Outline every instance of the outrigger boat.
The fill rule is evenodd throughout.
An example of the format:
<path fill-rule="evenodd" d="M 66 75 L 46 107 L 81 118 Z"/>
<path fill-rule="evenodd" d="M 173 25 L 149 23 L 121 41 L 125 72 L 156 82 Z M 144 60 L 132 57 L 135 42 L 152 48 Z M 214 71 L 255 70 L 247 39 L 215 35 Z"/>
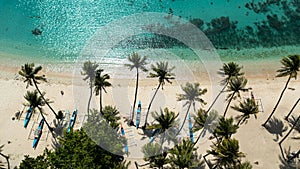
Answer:
<path fill-rule="evenodd" d="M 70 120 L 67 131 L 68 133 L 72 130 L 70 129 L 73 128 L 76 120 L 77 114 L 77 110 L 76 108 L 73 112 L 71 117 Z"/>
<path fill-rule="evenodd" d="M 125 133 L 124 129 L 122 125 L 122 123 L 120 123 L 121 134 L 124 138 L 125 137 Z M 128 146 L 126 142 L 124 148 L 125 149 L 125 153 L 128 154 Z"/>
<path fill-rule="evenodd" d="M 42 118 L 37 129 L 35 130 L 34 135 L 34 139 L 32 147 L 35 149 L 37 146 L 42 134 L 43 124 L 44 126 L 44 120 L 45 122 L 44 118 Z"/>
<path fill-rule="evenodd" d="M 24 122 L 24 128 L 27 128 L 29 122 L 32 115 L 33 111 L 32 107 L 30 107 L 27 109 L 26 116 Z"/>
<path fill-rule="evenodd" d="M 136 127 L 138 130 L 139 127 L 141 115 L 141 101 L 139 101 L 138 104 L 137 112 L 136 123 Z"/>
<path fill-rule="evenodd" d="M 189 129 L 190 138 L 191 142 L 195 143 L 194 142 L 194 135 L 192 127 L 192 120 L 190 114 L 188 115 Z"/>

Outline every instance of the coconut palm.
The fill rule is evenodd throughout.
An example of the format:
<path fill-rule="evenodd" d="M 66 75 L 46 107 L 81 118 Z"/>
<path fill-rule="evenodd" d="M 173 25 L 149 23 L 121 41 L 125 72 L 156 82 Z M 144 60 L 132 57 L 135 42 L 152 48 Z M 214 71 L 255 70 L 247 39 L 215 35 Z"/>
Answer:
<path fill-rule="evenodd" d="M 44 98 L 45 93 L 42 93 L 42 96 L 38 95 L 38 91 L 36 90 L 32 91 L 27 91 L 24 97 L 27 102 L 27 103 L 24 104 L 27 106 L 32 107 L 32 108 L 34 112 L 38 109 L 40 114 L 44 120 L 49 130 L 52 134 L 54 136 L 52 132 L 53 132 L 53 128 L 51 127 L 50 126 L 44 115 L 44 111 L 42 107 L 45 106 L 46 102 L 49 103 L 50 103 L 50 100 Z"/>
<path fill-rule="evenodd" d="M 82 68 L 81 75 L 85 76 L 83 80 L 86 81 L 88 80 L 88 83 L 90 87 L 90 94 L 88 102 L 87 109 L 88 116 L 89 116 L 90 104 L 92 96 L 92 91 L 94 83 L 96 70 L 99 65 L 95 62 L 87 61 L 85 62 L 84 63 L 84 64 Z"/>
<path fill-rule="evenodd" d="M 44 75 L 41 76 L 37 74 L 42 70 L 42 66 L 39 66 L 35 67 L 34 63 L 28 64 L 30 63 L 26 63 L 26 64 L 22 66 L 20 71 L 18 73 L 24 78 L 24 82 L 27 83 L 26 88 L 27 88 L 34 85 L 36 89 L 41 96 L 45 103 L 51 110 L 54 115 L 55 115 L 56 119 L 61 119 L 63 118 L 63 114 L 57 114 L 54 110 L 49 104 L 43 96 L 42 92 L 39 89 L 37 84 L 39 84 L 41 80 L 42 81 L 46 82 L 47 81 Z"/>
<path fill-rule="evenodd" d="M 242 102 L 240 102 L 238 106 L 236 105 L 231 107 L 235 110 L 244 114 L 237 116 L 238 121 L 237 125 L 239 125 L 245 122 L 247 123 L 247 121 L 250 117 L 250 115 L 252 115 L 256 118 L 255 119 L 257 118 L 258 111 L 259 113 L 258 106 L 253 99 L 249 98 L 248 98 Z"/>
<path fill-rule="evenodd" d="M 161 145 L 157 143 L 147 143 L 149 144 L 145 144 L 142 148 L 142 152 L 144 153 L 144 160 L 149 162 L 150 166 L 150 168 L 156 167 L 160 169 L 161 168 L 168 163 L 168 159 L 166 158 L 168 153 L 166 152 L 161 153 Z M 141 166 L 148 165 L 148 163 L 143 165 Z M 138 166 L 137 164 L 136 162 L 136 166 Z"/>
<path fill-rule="evenodd" d="M 194 144 L 196 145 L 200 138 L 201 137 L 203 137 L 206 133 L 207 131 L 211 133 L 213 133 L 215 129 L 218 125 L 219 121 L 219 116 L 217 111 L 213 110 L 210 112 L 209 113 L 203 109 L 199 109 L 194 116 L 194 121 L 193 131 L 196 132 L 202 129 L 203 129 L 201 133 L 199 134 L 197 139 Z"/>
<path fill-rule="evenodd" d="M 7 165 L 7 169 L 11 169 L 10 168 L 9 156 L 5 155 L 2 153 L 2 148 L 3 150 L 4 145 L 1 145 L 0 148 L 0 155 L 6 159 Z M 0 169 L 5 169 L 4 166 L 5 166 L 3 162 L 0 160 Z"/>
<path fill-rule="evenodd" d="M 232 77 L 234 78 L 230 79 L 228 86 L 227 92 L 231 92 L 230 93 L 227 98 L 228 102 L 228 103 L 224 112 L 223 116 L 225 117 L 230 104 L 232 100 L 236 98 L 236 93 L 239 98 L 241 97 L 240 94 L 241 90 L 243 92 L 250 90 L 247 88 L 245 88 L 245 87 L 247 83 L 247 79 L 244 77 Z"/>
<path fill-rule="evenodd" d="M 103 69 L 98 69 L 97 71 L 96 69 L 96 74 L 94 84 L 94 89 L 96 96 L 100 96 L 99 102 L 100 106 L 99 110 L 102 115 L 103 115 L 102 104 L 102 90 L 106 93 L 107 93 L 106 88 L 106 87 L 110 87 L 111 85 L 112 84 L 107 81 L 108 79 L 109 81 L 110 77 L 108 74 L 101 75 L 101 74 L 103 71 Z"/>
<path fill-rule="evenodd" d="M 148 106 L 145 120 L 144 124 L 142 128 L 143 130 L 146 129 L 147 121 L 151 106 L 157 93 L 160 88 L 161 87 L 163 91 L 163 87 L 165 84 L 165 82 L 172 83 L 171 80 L 175 79 L 174 74 L 172 72 L 175 67 L 169 67 L 169 66 L 168 62 L 166 62 L 160 61 L 162 62 L 157 62 L 156 65 L 151 64 L 151 68 L 153 72 L 150 72 L 149 77 L 152 78 L 158 78 L 159 83 L 151 100 Z"/>
<path fill-rule="evenodd" d="M 200 85 L 201 84 L 197 83 L 192 84 L 188 82 L 187 82 L 185 86 L 182 86 L 182 90 L 184 91 L 184 94 L 178 94 L 178 96 L 177 101 L 181 101 L 186 100 L 186 101 L 184 105 L 185 106 L 187 105 L 188 106 L 186 114 L 182 124 L 177 134 L 179 134 L 182 129 L 184 125 L 188 114 L 190 110 L 191 105 L 193 105 L 195 111 L 195 103 L 196 101 L 200 103 L 201 105 L 205 105 L 206 103 L 200 96 L 204 95 L 207 91 L 207 89 L 202 89 L 199 87 Z"/>
<path fill-rule="evenodd" d="M 290 55 L 286 57 L 284 57 L 281 61 L 282 66 L 278 71 L 277 69 L 278 75 L 277 73 L 276 77 L 283 77 L 288 76 L 288 79 L 285 85 L 273 110 L 267 119 L 267 120 L 261 125 L 265 127 L 268 122 L 271 118 L 275 112 L 282 98 L 284 93 L 287 88 L 289 83 L 292 78 L 297 78 L 297 74 L 299 70 L 300 66 L 300 55 Z"/>
<path fill-rule="evenodd" d="M 177 167 L 181 169 L 186 168 L 198 168 L 203 167 L 204 163 L 205 162 L 201 161 L 196 153 L 197 148 L 194 148 L 194 143 L 193 143 L 189 140 L 185 140 L 185 138 L 182 142 L 182 143 L 176 145 L 169 151 L 170 153 L 169 159 L 170 163 L 173 168 L 177 168 Z"/>
<path fill-rule="evenodd" d="M 241 157 L 244 157 L 244 154 L 241 152 L 239 152 L 239 147 L 238 140 L 229 138 L 230 139 L 223 139 L 221 143 L 219 144 L 215 144 L 210 147 L 213 149 L 206 152 L 210 155 L 214 155 L 212 156 L 216 157 L 212 160 L 215 161 L 215 166 L 221 168 L 237 168 L 237 167 L 241 162 Z"/>
<path fill-rule="evenodd" d="M 215 130 L 214 132 L 214 136 L 218 139 L 218 141 L 222 140 L 223 138 L 228 139 L 232 136 L 231 135 L 236 133 L 238 128 L 239 128 L 239 126 L 235 124 L 233 124 L 234 120 L 232 117 L 228 118 L 221 117 L 219 121 L 218 125 Z"/>
<path fill-rule="evenodd" d="M 229 62 L 228 64 L 224 63 L 222 68 L 218 71 L 218 75 L 219 74 L 226 77 L 225 78 L 225 79 L 220 83 L 224 85 L 222 89 L 216 97 L 208 109 L 207 112 L 209 112 L 219 97 L 225 90 L 231 78 L 236 77 L 244 75 L 244 73 L 242 72 L 240 72 L 243 67 L 238 65 L 237 63 L 233 62 Z"/>
<path fill-rule="evenodd" d="M 157 123 L 151 125 L 146 128 L 148 129 L 152 129 L 156 130 L 159 129 L 159 133 L 157 134 L 163 133 L 162 141 L 161 146 L 163 146 L 164 141 L 166 134 L 166 130 L 170 129 L 171 127 L 175 127 L 177 118 L 179 114 L 175 114 L 175 112 L 171 111 L 170 112 L 168 108 L 165 108 L 163 111 L 161 108 L 160 113 L 159 115 L 158 112 L 153 112 L 153 117 Z M 162 147 L 161 148 L 162 150 Z"/>
<path fill-rule="evenodd" d="M 128 56 L 128 61 L 132 63 L 130 64 L 125 64 L 130 70 L 130 71 L 135 68 L 136 70 L 136 79 L 135 92 L 134 97 L 133 106 L 131 114 L 131 118 L 129 122 L 130 125 L 133 125 L 133 121 L 135 109 L 135 107 L 137 99 L 138 90 L 139 74 L 139 70 L 141 70 L 145 72 L 148 71 L 145 66 L 147 64 L 146 59 L 147 61 L 147 57 L 146 56 L 142 57 L 139 56 L 138 53 L 133 52 L 133 54 Z"/>

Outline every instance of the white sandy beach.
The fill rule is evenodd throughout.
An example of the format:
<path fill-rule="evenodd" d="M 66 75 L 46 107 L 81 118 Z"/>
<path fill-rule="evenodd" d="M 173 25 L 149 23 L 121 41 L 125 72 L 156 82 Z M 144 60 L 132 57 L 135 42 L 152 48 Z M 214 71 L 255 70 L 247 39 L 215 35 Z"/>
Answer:
<path fill-rule="evenodd" d="M 280 150 L 277 142 L 273 140 L 277 138 L 261 126 L 272 110 L 285 84 L 287 78 L 274 78 L 277 70 L 280 66 L 279 60 L 275 62 L 264 62 L 250 63 L 240 62 L 244 67 L 245 75 L 248 80 L 248 87 L 251 87 L 256 98 L 260 98 L 263 104 L 264 112 L 259 114 L 257 120 L 251 117 L 247 124 L 241 126 L 237 134 L 232 136 L 240 141 L 240 150 L 246 154 L 246 158 L 252 165 L 254 169 L 279 168 L 280 162 Z M 33 134 L 30 132 L 34 120 L 31 120 L 26 130 L 23 126 L 23 120 L 25 113 L 22 116 L 21 120 L 12 120 L 12 118 L 17 111 L 21 109 L 22 105 L 25 101 L 23 97 L 26 91 L 26 86 L 17 76 L 18 67 L 3 66 L 0 73 L 0 82 L 2 97 L 0 97 L 1 106 L 0 107 L 0 144 L 4 144 L 3 153 L 10 156 L 11 167 L 18 166 L 24 155 L 35 156 L 43 152 L 44 148 L 51 148 L 51 134 L 48 135 L 48 139 L 46 141 L 46 129 L 36 150 L 31 148 Z M 72 111 L 75 107 L 79 107 L 79 112 L 85 111 L 84 107 L 80 107 L 74 98 L 74 95 L 82 94 L 82 101 L 87 102 L 86 98 L 88 95 L 88 85 L 77 88 L 72 85 L 72 74 L 68 73 L 57 73 L 45 72 L 49 82 L 40 84 L 40 89 L 46 92 L 46 97 L 55 102 L 51 104 L 55 110 L 68 110 Z M 103 100 L 104 105 L 116 105 L 123 117 L 129 114 L 125 111 L 130 109 L 134 88 L 134 79 L 112 79 L 113 87 L 109 89 Z M 179 84 L 166 84 L 163 91 L 159 92 L 151 110 L 159 110 L 159 105 L 167 106 L 171 109 L 181 113 L 180 118 L 183 117 L 185 112 L 180 112 L 182 103 L 176 102 L 176 94 L 182 92 Z M 289 88 L 285 94 L 281 103 L 276 111 L 275 116 L 281 120 L 288 126 L 287 122 L 282 119 L 289 111 L 300 95 L 300 81 L 293 79 L 290 83 Z M 142 103 L 147 103 L 150 99 L 152 93 L 157 84 L 157 79 L 145 79 L 140 81 L 140 94 Z M 287 149 L 290 145 L 292 151 L 297 151 L 297 141 L 289 138 L 282 146 Z M 199 153 L 205 153 L 209 148 L 211 142 L 207 141 L 197 145 Z M 131 167 L 134 168 L 134 161 L 138 161 L 142 164 L 141 156 L 132 152 L 132 156 L 127 159 L 132 160 Z M 200 85 L 204 88 L 210 88 L 210 81 L 201 79 Z M 83 114 L 81 114 L 74 128 L 79 128 L 83 119 Z M 210 105 L 211 94 L 210 90 L 204 97 Z M 91 107 L 98 108 L 98 98 L 93 97 L 94 101 Z M 44 111 L 48 112 L 47 119 L 54 119 L 49 110 L 46 106 Z M 227 117 L 238 114 L 232 110 L 228 111 Z M 300 106 L 294 110 L 294 115 L 299 115 Z M 140 142 L 140 135 L 137 135 L 136 142 Z M 249 96 L 249 92 L 243 94 L 243 96 Z M 120 100 L 127 97 L 128 101 Z M 30 86 L 29 91 L 35 88 Z M 295 130 L 293 136 L 298 134 Z M 64 91 L 64 95 L 61 95 L 61 91 Z M 31 119 L 37 119 L 36 115 Z M 73 90 L 74 88 L 83 90 Z M 133 132 L 141 132 L 141 130 Z"/>

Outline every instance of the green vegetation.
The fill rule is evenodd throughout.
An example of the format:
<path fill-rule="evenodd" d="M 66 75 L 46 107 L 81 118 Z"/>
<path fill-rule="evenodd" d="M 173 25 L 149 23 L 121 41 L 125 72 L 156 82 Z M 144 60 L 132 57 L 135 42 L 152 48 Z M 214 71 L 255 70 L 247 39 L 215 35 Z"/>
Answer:
<path fill-rule="evenodd" d="M 135 91 L 133 105 L 131 115 L 131 119 L 129 119 L 129 123 L 130 125 L 134 125 L 133 121 L 134 117 L 135 107 L 137 99 L 138 94 L 139 70 L 141 70 L 145 72 L 148 71 L 145 66 L 146 66 L 147 62 L 146 63 L 147 58 L 146 56 L 142 57 L 139 56 L 137 52 L 136 54 L 135 51 L 133 54 L 128 56 L 128 61 L 132 63 L 133 64 L 125 64 L 130 70 L 130 71 L 135 68 L 136 70 L 136 80 Z"/>
<path fill-rule="evenodd" d="M 179 114 L 184 112 L 175 113 L 167 107 L 158 111 L 151 112 L 154 120 L 151 124 L 147 124 L 147 118 L 150 112 L 151 105 L 155 97 L 158 90 L 167 82 L 171 84 L 171 80 L 175 79 L 175 74 L 172 73 L 175 67 L 169 67 L 168 62 L 157 62 L 156 65 L 151 65 L 150 78 L 158 78 L 159 83 L 152 98 L 149 103 L 143 129 L 144 133 L 149 132 L 148 137 L 154 137 L 154 132 L 157 137 L 156 142 L 152 141 L 142 147 L 146 164 L 140 165 L 135 162 L 136 166 L 146 166 L 152 168 L 204 168 L 208 165 L 210 168 L 229 169 L 251 169 L 252 165 L 243 159 L 246 153 L 240 152 L 239 141 L 232 136 L 239 132 L 239 128 L 249 120 L 251 116 L 257 117 L 259 111 L 259 107 L 254 98 L 248 98 L 242 99 L 242 92 L 246 92 L 250 88 L 246 88 L 247 80 L 241 71 L 242 67 L 233 62 L 226 64 L 225 63 L 218 73 L 226 76 L 221 84 L 225 86 L 206 111 L 203 107 L 206 103 L 202 97 L 207 91 L 207 89 L 201 89 L 199 83 L 186 83 L 182 88 L 184 94 L 178 94 L 177 101 L 186 101 L 184 105 L 188 107 L 185 113 L 185 117 L 180 127 L 178 121 Z M 131 163 L 124 160 L 127 152 L 124 152 L 124 148 L 127 143 L 127 139 L 120 134 L 119 127 L 122 122 L 118 108 L 112 105 L 102 106 L 102 90 L 106 93 L 106 88 L 113 85 L 108 81 L 111 77 L 107 74 L 103 74 L 104 69 L 99 69 L 97 64 L 89 61 L 84 63 L 81 74 L 86 76 L 83 80 L 89 80 L 90 94 L 88 102 L 87 111 L 88 117 L 82 128 L 77 130 L 72 129 L 69 133 L 64 129 L 53 149 L 50 150 L 46 148 L 43 153 L 35 157 L 25 156 L 19 167 L 24 169 L 31 168 L 111 168 L 120 168 L 127 169 Z M 25 64 L 19 74 L 22 75 L 27 83 L 27 87 L 34 84 L 37 90 L 32 91 L 27 91 L 24 97 L 27 101 L 26 105 L 38 111 L 44 119 L 51 132 L 53 130 L 45 118 L 42 107 L 51 103 L 38 88 L 38 80 L 46 81 L 45 77 L 37 75 L 42 68 L 40 67 L 34 67 L 34 64 Z M 287 83 L 273 111 L 270 116 L 274 113 L 291 78 L 296 78 L 300 65 L 299 55 L 292 55 L 282 59 L 283 68 L 279 69 L 277 77 L 289 76 Z M 135 68 L 137 72 L 136 78 L 136 83 L 133 103 L 136 104 L 138 93 L 139 70 L 146 71 L 146 61 L 147 57 L 140 57 L 136 52 L 127 58 L 133 64 L 124 64 L 131 70 Z M 184 125 L 188 114 L 191 114 L 194 120 L 192 131 L 199 132 L 198 139 L 194 142 L 178 136 Z M 197 153 L 198 148 L 197 144 L 200 138 L 210 133 L 213 135 L 210 138 L 213 142 L 210 149 L 205 151 L 208 153 L 203 156 Z M 216 110 L 212 109 L 213 105 L 220 95 L 225 91 L 229 93 L 227 97 L 227 105 L 221 117 Z M 100 105 L 99 110 L 95 109 L 90 109 L 91 96 L 93 87 L 96 95 L 100 95 Z M 280 145 L 299 124 L 300 116 L 296 119 L 295 117 L 289 131 L 279 143 Z M 234 110 L 241 113 L 235 117 L 226 117 L 226 113 Z M 130 118 L 128 122 L 133 123 L 134 112 L 130 112 Z M 228 108 L 233 100 L 237 100 L 238 104 Z M 282 157 L 283 163 L 289 163 L 282 152 Z M 288 114 L 290 115 L 298 103 L 299 99 Z M 171 143 L 172 147 L 164 147 L 166 142 Z M 1 154 L 2 146 L 0 146 L 0 155 L 9 158 Z M 193 106 L 194 112 L 190 111 L 191 106 Z M 4 166 L 0 161 L 0 168 Z"/>

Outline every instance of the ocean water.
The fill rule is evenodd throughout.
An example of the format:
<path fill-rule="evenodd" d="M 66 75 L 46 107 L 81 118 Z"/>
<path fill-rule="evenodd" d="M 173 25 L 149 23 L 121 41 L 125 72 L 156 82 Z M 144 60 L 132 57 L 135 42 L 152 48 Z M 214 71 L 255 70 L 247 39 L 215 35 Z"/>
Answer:
<path fill-rule="evenodd" d="M 86 44 L 100 28 L 116 20 L 121 20 L 125 17 L 140 13 L 155 12 L 160 13 L 168 17 L 176 17 L 180 25 L 189 22 L 195 25 L 205 34 L 212 44 L 217 50 L 222 60 L 250 60 L 278 58 L 286 54 L 300 52 L 298 46 L 300 42 L 300 2 L 297 0 L 285 0 L 287 1 L 273 0 L 264 1 L 258 0 L 242 0 L 238 1 L 230 0 L 58 0 L 54 1 L 50 0 L 0 0 L 0 53 L 3 55 L 12 55 L 22 60 L 30 59 L 40 61 L 74 62 L 80 55 Z M 176 49 L 180 49 L 182 59 L 193 60 L 194 56 L 190 54 L 189 47 L 177 40 L 166 36 L 152 33 L 153 34 L 144 34 L 126 38 L 111 50 L 109 54 L 110 60 L 112 64 L 116 61 L 120 62 L 127 57 L 128 53 L 137 50 L 149 48 L 161 48 L 170 50 L 176 53 Z M 121 26 L 126 27 L 132 23 L 128 23 L 128 25 L 120 25 L 120 29 L 113 33 L 116 35 L 120 34 L 123 30 Z M 147 25 L 147 18 L 143 24 Z M 181 52 L 185 48 L 187 52 Z M 248 50 L 253 52 L 248 54 Z M 125 52 L 119 52 L 123 49 Z"/>

